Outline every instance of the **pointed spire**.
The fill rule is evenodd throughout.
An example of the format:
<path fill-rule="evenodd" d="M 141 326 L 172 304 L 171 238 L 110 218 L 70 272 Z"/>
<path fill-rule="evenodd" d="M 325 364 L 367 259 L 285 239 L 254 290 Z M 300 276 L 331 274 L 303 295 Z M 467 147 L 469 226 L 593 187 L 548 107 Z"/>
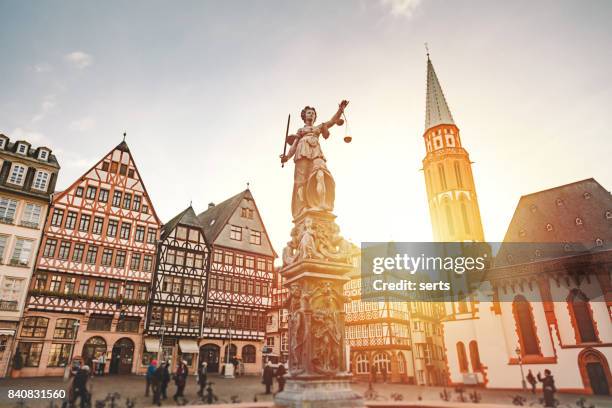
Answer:
<path fill-rule="evenodd" d="M 448 124 L 453 125 L 455 124 L 445 98 L 433 66 L 429 57 L 429 50 L 427 50 L 427 82 L 426 105 L 426 109 L 425 130 L 441 124 Z"/>

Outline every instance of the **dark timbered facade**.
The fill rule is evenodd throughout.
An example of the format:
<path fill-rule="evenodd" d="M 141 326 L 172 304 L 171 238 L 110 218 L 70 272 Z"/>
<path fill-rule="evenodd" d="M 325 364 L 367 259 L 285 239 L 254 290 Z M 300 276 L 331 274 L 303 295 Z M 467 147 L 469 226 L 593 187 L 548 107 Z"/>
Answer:
<path fill-rule="evenodd" d="M 30 286 L 25 315 L 20 328 L 18 351 L 23 356 L 25 363 L 22 376 L 61 375 L 64 367 L 72 357 L 79 357 L 95 369 L 98 361 L 105 361 L 105 372 L 126 373 L 141 371 L 135 356 L 140 355 L 148 295 L 156 252 L 160 224 L 127 144 L 123 141 L 65 190 L 54 196 L 44 230 L 33 278 Z"/>

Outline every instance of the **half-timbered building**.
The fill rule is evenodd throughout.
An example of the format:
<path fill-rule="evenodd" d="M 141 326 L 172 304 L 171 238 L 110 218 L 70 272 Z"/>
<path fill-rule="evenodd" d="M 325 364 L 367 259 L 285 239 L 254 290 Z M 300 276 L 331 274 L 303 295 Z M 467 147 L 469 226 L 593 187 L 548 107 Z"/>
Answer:
<path fill-rule="evenodd" d="M 209 249 L 200 223 L 192 207 L 189 206 L 162 227 L 157 259 L 147 317 L 144 343 L 146 348 L 142 363 L 147 364 L 153 357 L 172 361 L 174 365 L 180 360 L 186 361 L 192 372 L 197 369 L 199 348 L 198 341 L 201 335 L 202 321 L 206 300 L 207 271 L 209 266 Z"/>
<path fill-rule="evenodd" d="M 266 315 L 271 306 L 270 288 L 273 282 L 274 270 L 273 263 L 276 256 L 251 192 L 248 189 L 216 205 L 211 203 L 208 209 L 197 216 L 211 247 L 211 265 L 208 279 L 207 304 L 200 343 L 200 359 L 207 361 L 209 372 L 220 372 L 224 364 L 236 357 L 241 363 L 240 370 L 246 373 L 259 373 L 266 326 Z"/>
<path fill-rule="evenodd" d="M 11 355 L 15 345 L 15 337 L 26 299 L 27 289 L 34 265 L 36 251 L 40 243 L 45 216 L 49 207 L 50 199 L 55 187 L 59 166 L 55 157 L 47 147 L 34 148 L 26 141 L 11 142 L 7 136 L 0 134 L 0 378 L 5 376 L 11 363 Z"/>
<path fill-rule="evenodd" d="M 266 332 L 264 352 L 267 360 L 273 364 L 286 363 L 288 360 L 288 310 L 285 305 L 288 295 L 288 288 L 284 285 L 285 279 L 276 269 L 273 283 L 271 289 L 272 304 L 267 315 Z"/>
<path fill-rule="evenodd" d="M 160 224 L 140 174 L 127 144 L 123 142 L 114 148 L 69 187 L 54 196 L 46 223 L 26 306 L 25 315 L 20 327 L 18 350 L 25 362 L 22 376 L 61 375 L 64 367 L 74 356 L 95 368 L 101 355 L 105 358 L 105 373 L 131 373 L 140 369 L 136 356 L 140 355 L 145 313 L 155 256 Z"/>

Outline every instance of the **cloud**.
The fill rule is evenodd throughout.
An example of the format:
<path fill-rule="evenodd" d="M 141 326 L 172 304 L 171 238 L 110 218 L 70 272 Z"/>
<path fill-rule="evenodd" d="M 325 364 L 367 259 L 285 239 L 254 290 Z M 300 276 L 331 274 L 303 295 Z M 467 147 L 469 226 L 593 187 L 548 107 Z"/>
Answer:
<path fill-rule="evenodd" d="M 92 129 L 95 127 L 96 123 L 95 119 L 92 117 L 85 117 L 71 122 L 68 129 L 79 132 L 84 132 Z"/>
<path fill-rule="evenodd" d="M 43 73 L 52 71 L 52 69 L 51 65 L 45 62 L 37 64 L 34 67 L 34 71 L 38 73 Z"/>
<path fill-rule="evenodd" d="M 18 127 L 13 130 L 9 135 L 10 139 L 14 141 L 19 140 L 23 140 L 27 141 L 32 144 L 33 147 L 42 146 L 48 144 L 49 140 L 45 135 L 37 131 L 33 131 Z"/>
<path fill-rule="evenodd" d="M 421 4 L 422 0 L 381 0 L 382 5 L 389 8 L 392 15 L 402 17 L 411 17 L 418 6 Z"/>
<path fill-rule="evenodd" d="M 70 53 L 65 56 L 65 59 L 77 69 L 84 69 L 89 66 L 93 63 L 93 57 L 85 52 L 79 51 L 75 51 Z"/>
<path fill-rule="evenodd" d="M 32 118 L 32 122 L 37 122 L 45 118 L 48 113 L 57 105 L 56 99 L 54 95 L 45 96 L 41 105 L 40 111 Z"/>

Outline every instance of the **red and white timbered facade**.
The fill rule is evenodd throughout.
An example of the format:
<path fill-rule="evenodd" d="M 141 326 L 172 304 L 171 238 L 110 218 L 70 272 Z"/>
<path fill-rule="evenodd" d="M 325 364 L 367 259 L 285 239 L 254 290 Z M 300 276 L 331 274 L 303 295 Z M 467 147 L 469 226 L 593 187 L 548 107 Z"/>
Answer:
<path fill-rule="evenodd" d="M 105 372 L 126 373 L 137 371 L 134 357 L 140 354 L 146 307 L 159 236 L 160 223 L 127 144 L 123 141 L 64 191 L 54 196 L 45 227 L 34 274 L 30 287 L 26 313 L 19 335 L 19 351 L 24 356 L 25 366 L 22 375 L 60 375 L 65 364 L 73 357 L 79 356 L 87 363 L 95 367 L 100 355 L 106 357 Z"/>

